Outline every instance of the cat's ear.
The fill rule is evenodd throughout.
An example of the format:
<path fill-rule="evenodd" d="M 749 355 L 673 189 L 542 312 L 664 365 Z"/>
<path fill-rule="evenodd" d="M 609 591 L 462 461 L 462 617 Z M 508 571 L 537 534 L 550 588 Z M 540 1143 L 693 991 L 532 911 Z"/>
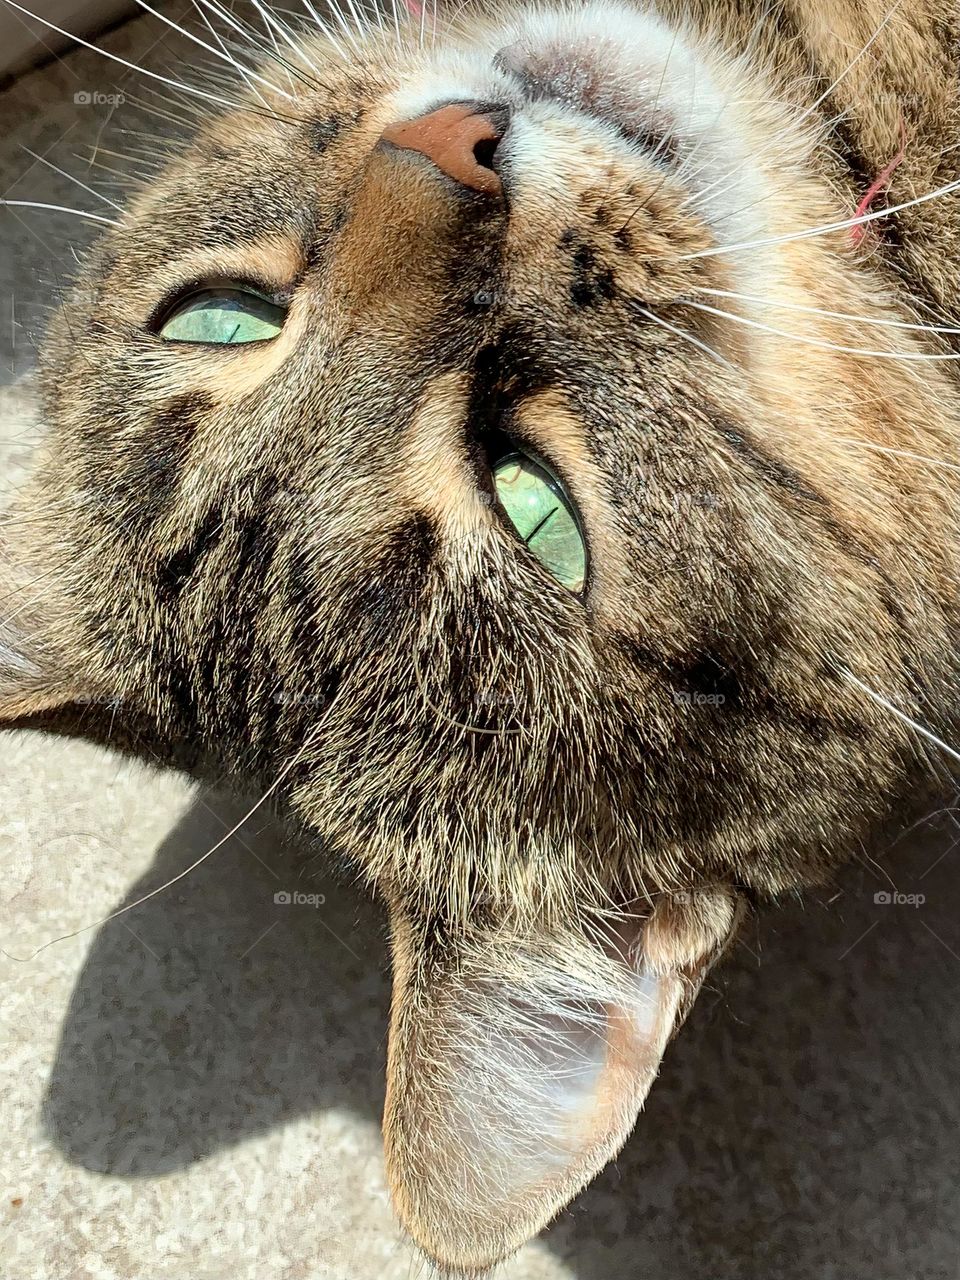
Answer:
<path fill-rule="evenodd" d="M 400 917 L 393 920 L 395 978 L 384 1127 L 388 1172 L 397 1212 L 416 1242 L 442 1267 L 471 1276 L 497 1263 L 536 1233 L 619 1151 L 629 1134 L 658 1071 L 665 1045 L 685 1015 L 708 969 L 736 930 L 741 905 L 734 895 L 718 888 L 663 901 L 645 922 L 628 920 L 591 938 L 579 933 L 547 937 L 496 930 L 454 943 Z"/>

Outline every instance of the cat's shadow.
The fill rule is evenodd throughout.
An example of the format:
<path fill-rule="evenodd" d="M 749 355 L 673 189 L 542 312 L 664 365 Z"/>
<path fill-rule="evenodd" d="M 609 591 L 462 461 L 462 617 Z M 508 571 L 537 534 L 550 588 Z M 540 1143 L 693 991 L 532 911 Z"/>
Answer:
<path fill-rule="evenodd" d="M 814 900 L 767 918 L 723 969 L 672 1048 L 636 1132 L 623 1153 L 543 1238 L 579 1280 L 648 1276 L 661 1280 L 713 1280 L 717 1274 L 783 1278 L 940 1276 L 945 1256 L 956 1254 L 955 1223 L 960 1217 L 959 1106 L 949 1070 L 960 1049 L 960 1018 L 952 992 L 960 981 L 960 893 L 953 851 L 927 870 L 954 837 L 932 832 L 904 843 L 892 861 L 901 893 L 925 893 L 923 906 L 875 904 L 873 895 L 890 886 L 871 872 L 851 872 L 829 911 Z M 240 836 L 165 893 L 102 926 L 90 950 L 66 1016 L 45 1102 L 45 1128 L 70 1160 L 95 1171 L 133 1177 L 172 1172 L 226 1146 L 298 1116 L 337 1107 L 378 1122 L 382 1104 L 389 983 L 384 920 L 357 892 L 336 885 L 315 862 L 279 844 L 274 831 L 244 828 Z M 127 902 L 174 875 L 217 842 L 240 811 L 216 797 L 202 795 L 164 842 L 149 874 L 128 893 Z M 275 902 L 276 894 L 323 894 L 324 905 Z"/>
<path fill-rule="evenodd" d="M 389 983 L 385 922 L 368 900 L 324 874 L 323 860 L 285 845 L 275 828 L 258 815 L 179 883 L 100 927 L 77 981 L 63 1027 L 42 1113 L 47 1130 L 69 1159 L 91 1170 L 129 1177 L 163 1174 L 186 1166 L 219 1149 L 302 1114 L 342 1106 L 379 1119 L 383 1099 Z M 217 844 L 245 812 L 244 805 L 202 792 L 163 842 L 148 873 L 128 890 L 125 905 L 172 878 Z M 323 898 L 323 902 L 283 901 L 297 894 Z"/>

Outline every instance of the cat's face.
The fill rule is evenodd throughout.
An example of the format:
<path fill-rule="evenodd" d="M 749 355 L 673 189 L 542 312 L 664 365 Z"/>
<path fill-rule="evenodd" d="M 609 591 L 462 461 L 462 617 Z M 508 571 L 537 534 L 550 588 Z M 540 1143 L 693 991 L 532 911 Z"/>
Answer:
<path fill-rule="evenodd" d="M 440 1262 L 471 1269 L 494 1261 L 544 1223 L 622 1143 L 655 1072 L 664 1043 L 736 923 L 740 894 L 808 884 L 849 853 L 906 779 L 905 736 L 844 672 L 911 706 L 917 661 L 935 678 L 947 644 L 944 495 L 850 441 L 903 444 L 918 419 L 946 438 L 950 397 L 936 369 L 893 359 L 866 365 L 840 348 L 877 347 L 877 330 L 837 317 L 897 315 L 844 231 L 799 240 L 796 233 L 845 216 L 817 161 L 817 111 L 783 107 L 767 73 L 670 21 L 599 3 L 572 15 L 517 12 L 443 27 L 420 47 L 419 29 L 307 41 L 293 73 L 265 60 L 240 109 L 219 114 L 106 236 L 57 326 L 43 369 L 52 443 L 6 548 L 18 620 L 0 634 L 8 719 L 83 703 L 85 718 L 148 726 L 149 751 L 276 791 L 307 830 L 335 843 L 392 908 L 397 976 L 386 1127 L 397 1206 L 416 1237 Z M 879 330 L 892 353 L 914 351 L 908 330 Z M 552 542 L 532 527 L 542 515 L 561 524 Z"/>

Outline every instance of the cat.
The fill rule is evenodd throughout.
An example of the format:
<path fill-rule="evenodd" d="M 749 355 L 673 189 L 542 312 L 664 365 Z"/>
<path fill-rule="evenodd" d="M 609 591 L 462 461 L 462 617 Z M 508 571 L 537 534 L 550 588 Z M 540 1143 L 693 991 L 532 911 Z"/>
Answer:
<path fill-rule="evenodd" d="M 960 436 L 960 252 L 957 9 L 920 2 L 593 1 L 373 17 L 266 18 L 274 47 L 222 10 L 223 31 L 247 40 L 247 63 L 202 27 L 195 36 L 235 79 L 196 82 L 205 116 L 194 139 L 137 193 L 91 252 L 47 339 L 39 370 L 49 434 L 30 481 L 0 528 L 0 723 L 85 735 L 147 759 L 258 790 L 385 901 L 391 916 L 394 981 L 383 1136 L 394 1203 L 413 1240 L 444 1269 L 479 1275 L 543 1228 L 622 1146 L 698 989 L 754 905 L 824 881 L 922 793 L 956 724 L 958 540 L 955 457 Z"/>

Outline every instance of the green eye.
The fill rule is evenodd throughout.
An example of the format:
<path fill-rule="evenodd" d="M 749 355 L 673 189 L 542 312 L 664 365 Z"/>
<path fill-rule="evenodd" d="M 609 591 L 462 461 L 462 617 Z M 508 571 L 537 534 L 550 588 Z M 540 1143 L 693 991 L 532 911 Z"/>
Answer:
<path fill-rule="evenodd" d="M 580 593 L 585 585 L 587 556 L 585 542 L 575 510 L 555 477 L 540 463 L 523 453 L 515 452 L 501 459 L 493 468 L 493 478 L 497 496 L 508 518 L 527 547 L 558 581 L 571 592 Z"/>
<path fill-rule="evenodd" d="M 274 339 L 280 332 L 287 312 L 284 308 L 249 290 L 225 287 L 196 293 L 179 304 L 166 318 L 159 331 L 161 338 L 168 341 L 222 345 L 237 345 Z"/>

